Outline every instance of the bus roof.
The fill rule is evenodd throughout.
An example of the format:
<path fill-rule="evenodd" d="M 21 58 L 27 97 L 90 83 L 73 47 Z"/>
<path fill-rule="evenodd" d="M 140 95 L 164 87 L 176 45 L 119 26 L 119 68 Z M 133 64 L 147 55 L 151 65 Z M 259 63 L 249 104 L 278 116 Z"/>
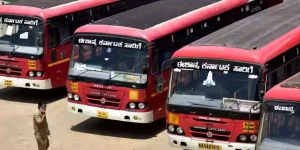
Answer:
<path fill-rule="evenodd" d="M 191 44 L 191 45 L 195 46 L 204 45 L 221 45 L 225 44 L 231 47 L 237 47 L 245 49 L 252 50 L 254 46 L 259 49 L 267 45 L 271 42 L 277 39 L 295 28 L 300 25 L 300 0 L 285 0 L 284 2 L 278 5 L 260 12 L 251 16 L 234 23 L 211 34 Z"/>
<path fill-rule="evenodd" d="M 251 51 L 246 50 L 237 48 L 226 47 L 216 46 L 201 46 L 201 48 L 200 48 L 197 46 L 187 46 L 175 52 L 172 56 L 172 58 L 201 58 L 222 59 L 226 58 L 227 59 L 234 61 L 248 62 L 261 64 L 261 60 L 257 55 L 253 55 L 253 52 Z"/>
<path fill-rule="evenodd" d="M 50 18 L 66 14 L 79 11 L 86 9 L 92 8 L 103 5 L 119 1 L 121 0 L 78 0 L 79 1 L 74 1 L 69 3 L 57 6 L 46 9 L 44 13 L 46 14 L 48 18 Z M 122 0 L 123 1 L 125 0 Z"/>
<path fill-rule="evenodd" d="M 214 59 L 229 59 L 246 62 L 247 61 L 254 63 L 264 64 L 270 60 L 276 57 L 299 44 L 300 34 L 300 20 L 297 18 L 300 17 L 300 1 L 286 0 L 282 3 L 269 9 L 264 10 L 242 20 L 236 22 L 202 38 L 186 46 L 174 53 L 173 57 L 182 57 L 186 51 L 195 54 L 190 56 L 191 58 L 208 57 Z M 198 50 L 199 52 L 194 53 L 193 50 Z M 232 56 L 238 56 L 233 59 Z M 246 54 L 250 56 L 242 56 Z"/>
<path fill-rule="evenodd" d="M 117 26 L 129 27 L 133 28 L 142 29 L 142 30 L 156 25 L 160 23 L 182 15 L 189 12 L 200 8 L 214 3 L 219 1 L 221 0 L 200 0 L 202 1 L 196 0 L 161 0 L 150 4 L 135 8 L 122 13 L 94 22 L 94 24 L 114 25 Z"/>
<path fill-rule="evenodd" d="M 280 100 L 285 100 L 296 101 L 300 101 L 300 73 L 297 74 L 282 82 L 278 84 L 269 90 L 265 95 L 264 99 L 267 100 L 273 100 L 271 99 Z"/>
<path fill-rule="evenodd" d="M 67 14 L 74 12 L 77 12 L 85 9 L 92 8 L 103 5 L 119 1 L 117 0 L 59 0 L 55 1 L 47 2 L 52 4 L 50 8 L 49 6 L 45 9 L 39 8 L 31 6 L 20 6 L 20 2 L 18 1 L 17 1 L 19 5 L 11 5 L 15 3 L 8 3 L 8 5 L 0 5 L 0 14 L 9 14 L 22 15 L 35 16 L 39 16 L 45 19 L 51 18 Z M 46 4 L 46 0 L 35 0 L 29 0 L 31 2 L 38 1 L 37 3 L 41 3 Z M 26 2 L 27 0 L 24 0 L 24 2 L 28 3 L 30 2 Z M 56 5 L 53 4 L 55 3 Z M 60 4 L 62 5 L 57 5 Z"/>
<path fill-rule="evenodd" d="M 149 4 L 133 9 L 127 11 L 98 21 L 94 24 L 88 24 L 78 28 L 74 33 L 92 33 L 111 34 L 127 36 L 132 36 L 142 38 L 151 41 L 169 35 L 172 33 L 182 30 L 200 22 L 228 11 L 246 4 L 249 3 L 249 0 L 186 0 L 159 0 L 160 3 L 156 2 Z M 117 24 L 113 25 L 113 21 L 110 21 L 111 18 L 116 18 L 116 20 L 120 19 Z M 184 13 L 183 9 L 186 11 L 188 8 L 190 12 L 180 15 L 180 13 Z M 157 24 L 156 19 L 164 22 Z M 176 17 L 168 20 L 164 20 L 172 16 Z M 179 9 L 174 9 L 180 6 L 186 6 Z M 193 7 L 189 5 L 197 5 L 197 9 Z M 105 20 L 110 23 L 105 24 Z M 124 14 L 131 15 L 126 17 Z M 124 15 L 124 17 L 119 17 Z M 147 29 L 146 24 L 148 27 Z"/>
<path fill-rule="evenodd" d="M 14 1 L 10 1 L 5 5 L 15 5 L 28 6 L 40 8 L 44 8 L 44 6 L 48 7 L 52 7 L 60 5 L 67 3 L 73 2 L 74 1 L 78 1 L 76 0 L 12 0 Z"/>

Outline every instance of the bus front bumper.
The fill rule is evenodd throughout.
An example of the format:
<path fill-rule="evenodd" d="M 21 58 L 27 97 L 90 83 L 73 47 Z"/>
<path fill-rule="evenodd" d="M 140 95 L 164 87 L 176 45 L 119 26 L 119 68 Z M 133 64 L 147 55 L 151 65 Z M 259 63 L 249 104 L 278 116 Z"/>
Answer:
<path fill-rule="evenodd" d="M 168 134 L 168 138 L 169 144 L 170 145 L 174 147 L 191 150 L 198 150 L 200 149 L 199 146 L 200 143 L 211 144 L 217 145 L 222 147 L 222 150 L 255 150 L 255 144 L 234 143 L 227 144 L 229 143 L 227 142 L 214 141 L 213 143 L 209 142 L 206 142 L 206 140 L 196 139 L 191 138 L 187 137 Z"/>
<path fill-rule="evenodd" d="M 51 79 L 39 80 L 33 80 L 29 79 L 19 78 L 10 77 L 0 76 L 0 84 L 1 86 L 12 87 L 26 88 L 33 89 L 52 89 Z"/>
<path fill-rule="evenodd" d="M 153 111 L 145 112 L 130 112 L 122 110 L 118 110 L 102 108 L 90 106 L 68 102 L 68 110 L 73 113 L 77 114 L 81 114 L 89 116 L 96 117 L 104 119 L 114 120 L 127 122 L 140 123 L 149 123 L 153 122 Z"/>

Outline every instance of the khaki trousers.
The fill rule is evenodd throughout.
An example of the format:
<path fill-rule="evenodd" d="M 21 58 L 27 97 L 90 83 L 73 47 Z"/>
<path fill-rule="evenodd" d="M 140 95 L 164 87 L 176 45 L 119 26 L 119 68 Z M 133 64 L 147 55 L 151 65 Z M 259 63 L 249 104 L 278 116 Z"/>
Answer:
<path fill-rule="evenodd" d="M 38 146 L 38 150 L 47 150 L 49 147 L 49 141 L 48 137 L 38 137 L 40 138 L 36 138 Z"/>

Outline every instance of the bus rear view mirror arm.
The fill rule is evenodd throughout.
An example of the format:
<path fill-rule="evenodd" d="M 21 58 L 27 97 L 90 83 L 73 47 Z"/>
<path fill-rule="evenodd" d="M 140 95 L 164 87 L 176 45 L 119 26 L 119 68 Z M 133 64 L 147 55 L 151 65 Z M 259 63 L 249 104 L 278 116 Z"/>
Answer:
<path fill-rule="evenodd" d="M 70 36 L 64 39 L 63 40 L 61 44 L 67 43 L 72 41 L 73 40 L 73 36 Z"/>
<path fill-rule="evenodd" d="M 163 90 L 164 80 L 162 76 L 158 76 L 156 79 L 156 85 L 155 90 L 158 92 L 162 92 Z"/>
<path fill-rule="evenodd" d="M 167 68 L 167 66 L 166 68 L 164 67 L 165 65 L 168 66 L 169 68 L 168 64 L 167 63 L 171 62 L 171 59 L 167 59 L 169 60 L 165 60 L 162 64 L 161 71 L 161 77 L 162 75 L 163 70 Z M 166 65 L 166 64 L 167 64 L 167 65 Z"/>
<path fill-rule="evenodd" d="M 41 32 L 37 32 L 37 36 L 36 41 L 37 47 L 41 47 L 43 44 L 43 39 L 42 41 L 43 37 L 43 33 Z"/>

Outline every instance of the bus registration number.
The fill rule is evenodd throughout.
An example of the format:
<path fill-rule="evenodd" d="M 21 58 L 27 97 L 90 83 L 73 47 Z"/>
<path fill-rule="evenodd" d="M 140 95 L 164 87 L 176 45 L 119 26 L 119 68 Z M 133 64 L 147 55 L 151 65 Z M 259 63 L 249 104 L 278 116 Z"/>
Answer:
<path fill-rule="evenodd" d="M 200 143 L 199 146 L 200 149 L 203 150 L 222 150 L 222 146 L 212 144 Z"/>
<path fill-rule="evenodd" d="M 4 80 L 4 86 L 13 86 L 12 80 Z"/>
<path fill-rule="evenodd" d="M 101 111 L 97 111 L 97 117 L 99 118 L 108 119 L 108 112 Z"/>

